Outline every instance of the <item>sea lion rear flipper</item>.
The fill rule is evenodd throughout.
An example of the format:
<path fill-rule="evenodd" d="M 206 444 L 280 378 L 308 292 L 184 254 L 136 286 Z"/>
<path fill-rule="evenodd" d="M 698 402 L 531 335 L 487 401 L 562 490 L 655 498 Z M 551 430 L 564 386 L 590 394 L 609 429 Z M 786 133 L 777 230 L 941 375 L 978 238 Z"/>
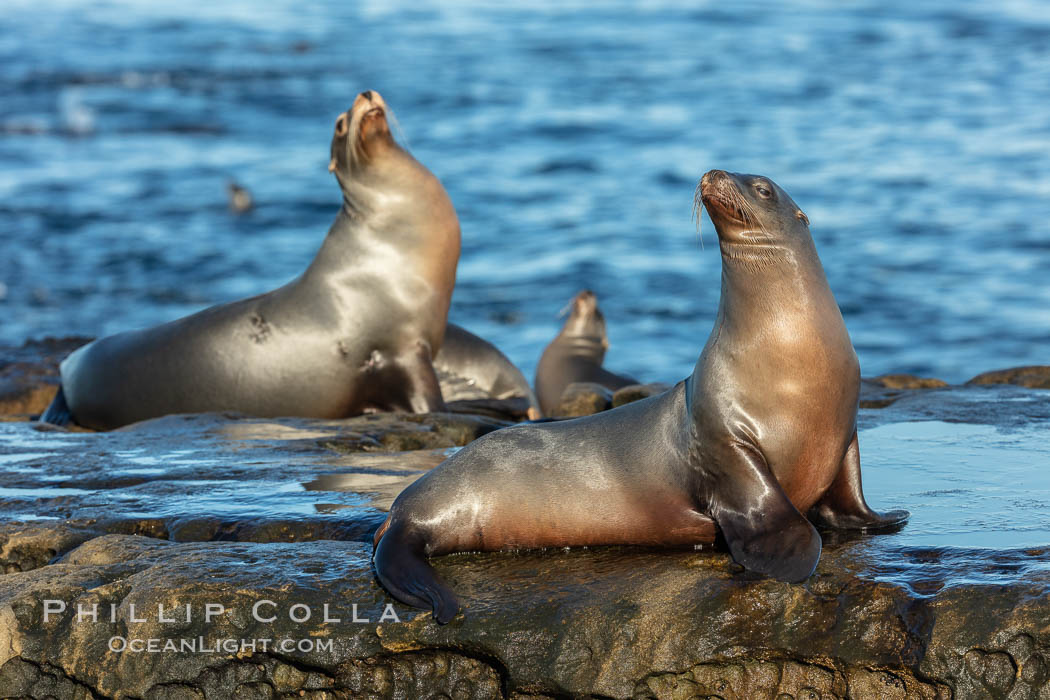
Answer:
<path fill-rule="evenodd" d="M 454 594 L 444 583 L 426 560 L 424 539 L 417 533 L 407 533 L 400 524 L 396 524 L 381 535 L 373 556 L 376 576 L 385 589 L 396 599 L 406 604 L 425 609 L 431 609 L 434 619 L 440 624 L 446 624 L 458 613 L 460 606 Z"/>
<path fill-rule="evenodd" d="M 39 422 L 57 426 L 65 426 L 72 422 L 73 418 L 70 408 L 65 398 L 64 390 L 60 384 L 56 395 L 46 410 L 39 418 Z"/>
<path fill-rule="evenodd" d="M 809 511 L 809 518 L 815 525 L 835 529 L 876 530 L 897 527 L 905 523 L 910 515 L 909 511 L 897 510 L 881 513 L 873 511 L 865 501 L 862 490 L 858 439 L 855 431 L 835 479 L 819 500 Z"/>
<path fill-rule="evenodd" d="M 711 497 L 710 512 L 720 529 L 734 560 L 748 569 L 788 582 L 801 582 L 813 574 L 821 553 L 821 539 L 816 530 L 794 506 L 786 496 L 760 453 L 754 448 L 739 442 L 726 442 L 712 457 L 720 473 L 715 492 Z"/>

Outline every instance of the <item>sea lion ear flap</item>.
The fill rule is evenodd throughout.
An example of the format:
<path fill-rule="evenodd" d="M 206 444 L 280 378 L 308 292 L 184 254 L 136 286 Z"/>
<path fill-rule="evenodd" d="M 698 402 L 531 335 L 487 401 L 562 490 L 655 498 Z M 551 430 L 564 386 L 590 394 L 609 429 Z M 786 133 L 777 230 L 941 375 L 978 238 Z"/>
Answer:
<path fill-rule="evenodd" d="M 330 161 L 329 165 L 328 166 L 328 172 L 334 172 L 337 166 L 336 158 L 333 156 Z"/>
<path fill-rule="evenodd" d="M 808 227 L 810 224 L 809 220 L 805 213 L 798 209 L 795 216 Z"/>

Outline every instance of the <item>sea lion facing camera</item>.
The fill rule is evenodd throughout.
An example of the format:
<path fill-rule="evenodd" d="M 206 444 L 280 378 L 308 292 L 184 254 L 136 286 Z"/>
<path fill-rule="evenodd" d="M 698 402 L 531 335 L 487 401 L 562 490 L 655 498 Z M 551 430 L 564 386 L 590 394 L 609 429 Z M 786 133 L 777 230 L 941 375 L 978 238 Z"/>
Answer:
<path fill-rule="evenodd" d="M 568 421 L 514 426 L 479 438 L 401 492 L 376 536 L 375 569 L 382 586 L 404 603 L 433 610 L 436 621 L 446 623 L 458 610 L 457 598 L 437 576 L 425 557 L 460 551 L 483 551 L 582 545 L 690 545 L 712 542 L 720 531 L 734 560 L 748 569 L 794 583 L 811 575 L 820 556 L 821 538 L 809 519 L 828 527 L 875 529 L 898 525 L 908 517 L 904 510 L 881 514 L 871 511 L 862 496 L 856 426 L 860 379 L 858 361 L 808 231 L 808 220 L 786 193 L 766 177 L 707 172 L 699 190 L 718 232 L 722 257 L 722 293 L 716 322 L 691 376 L 665 393 L 603 413 Z"/>
<path fill-rule="evenodd" d="M 336 122 L 329 167 L 342 189 L 343 205 L 309 269 L 289 284 L 266 294 L 218 306 L 163 325 L 102 338 L 76 350 L 61 363 L 61 391 L 41 420 L 60 424 L 71 419 L 87 428 L 108 429 L 164 414 L 230 410 L 258 416 L 347 417 L 369 409 L 425 412 L 444 408 L 431 359 L 441 348 L 460 249 L 460 230 L 456 213 L 440 181 L 392 139 L 384 100 L 376 91 L 365 91 Z"/>
<path fill-rule="evenodd" d="M 558 335 L 545 349 L 538 364 L 535 379 L 536 394 L 545 415 L 552 415 L 558 407 L 560 399 L 566 387 L 575 382 L 595 383 L 614 391 L 622 387 L 639 383 L 635 379 L 610 372 L 601 366 L 609 345 L 604 317 L 598 306 L 596 295 L 588 289 L 580 292 L 573 298 L 569 317 Z"/>

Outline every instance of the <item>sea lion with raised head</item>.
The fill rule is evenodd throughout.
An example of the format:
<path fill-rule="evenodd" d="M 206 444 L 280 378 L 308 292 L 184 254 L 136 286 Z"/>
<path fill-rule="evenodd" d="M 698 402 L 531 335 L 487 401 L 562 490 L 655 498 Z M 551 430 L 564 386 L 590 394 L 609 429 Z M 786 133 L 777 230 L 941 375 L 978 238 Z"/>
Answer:
<path fill-rule="evenodd" d="M 460 608 L 454 594 L 438 577 L 426 557 L 453 552 L 593 545 L 687 546 L 713 542 L 720 532 L 733 559 L 747 569 L 790 582 L 803 581 L 816 569 L 822 541 L 812 522 L 830 528 L 879 529 L 900 525 L 907 517 L 905 510 L 881 514 L 871 511 L 862 496 L 856 422 L 860 381 L 858 360 L 808 231 L 808 220 L 788 195 L 768 178 L 715 171 L 705 174 L 698 191 L 717 228 L 722 257 L 722 291 L 716 322 L 691 376 L 666 392 L 604 413 L 568 421 L 514 426 L 479 438 L 401 492 L 375 539 L 374 564 L 379 581 L 398 601 L 432 610 L 437 622 L 448 622 Z"/>
<path fill-rule="evenodd" d="M 387 119 L 387 106 L 378 92 L 366 90 L 336 122 L 329 167 L 342 189 L 343 204 L 320 250 L 306 271 L 292 282 L 266 294 L 210 308 L 163 325 L 102 338 L 76 350 L 61 363 L 61 390 L 41 420 L 60 424 L 71 419 L 82 426 L 105 430 L 165 414 L 230 410 L 258 416 L 302 416 L 340 418 L 371 410 L 436 411 L 444 407 L 431 359 L 441 348 L 460 249 L 460 228 L 454 208 L 439 180 L 393 139 Z"/>
<path fill-rule="evenodd" d="M 583 290 L 572 299 L 569 316 L 560 332 L 544 351 L 537 366 L 535 386 L 541 409 L 545 415 L 552 415 L 556 410 L 563 392 L 571 384 L 577 382 L 595 383 L 614 391 L 628 385 L 638 384 L 638 380 L 610 372 L 601 366 L 609 344 L 604 316 L 598 306 L 596 295 L 591 290 Z"/>

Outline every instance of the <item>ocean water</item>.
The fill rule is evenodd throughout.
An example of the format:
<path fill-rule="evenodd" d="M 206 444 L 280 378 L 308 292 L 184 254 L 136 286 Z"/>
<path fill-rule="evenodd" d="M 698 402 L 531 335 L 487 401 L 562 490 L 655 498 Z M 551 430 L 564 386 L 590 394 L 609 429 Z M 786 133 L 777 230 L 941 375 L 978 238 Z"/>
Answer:
<path fill-rule="evenodd" d="M 561 325 L 558 312 L 581 287 L 597 291 L 612 341 L 607 367 L 650 381 L 675 381 L 689 372 L 711 328 L 718 302 L 720 260 L 712 226 L 705 216 L 699 237 L 691 217 L 694 184 L 711 167 L 764 174 L 779 182 L 810 216 L 813 234 L 866 375 L 905 370 L 958 382 L 989 368 L 1050 362 L 1050 15 L 1044 2 L 996 2 L 608 3 L 252 2 L 6 1 L 0 16 L 0 344 L 68 334 L 99 335 L 149 325 L 279 286 L 306 268 L 339 207 L 340 191 L 326 168 L 333 121 L 362 89 L 378 89 L 394 109 L 409 147 L 444 182 L 460 215 L 464 242 L 451 318 L 496 343 L 531 377 L 540 353 Z M 257 207 L 243 216 L 228 211 L 225 185 L 231 178 L 252 190 Z"/>

